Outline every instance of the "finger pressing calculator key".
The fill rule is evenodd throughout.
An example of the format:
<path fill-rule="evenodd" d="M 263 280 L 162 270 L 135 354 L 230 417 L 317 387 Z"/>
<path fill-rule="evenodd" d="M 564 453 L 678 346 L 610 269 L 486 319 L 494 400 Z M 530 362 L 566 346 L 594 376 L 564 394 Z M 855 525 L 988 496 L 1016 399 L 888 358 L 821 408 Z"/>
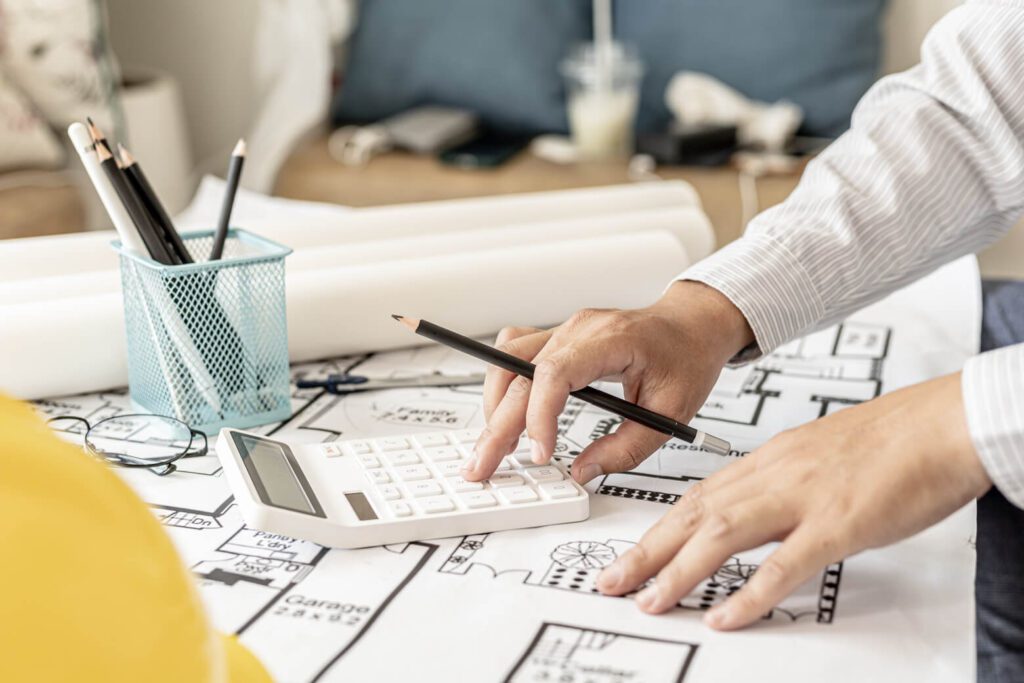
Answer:
<path fill-rule="evenodd" d="M 589 499 L 585 490 L 572 480 L 563 464 L 555 462 L 539 467 L 528 461 L 508 456 L 488 481 L 470 482 L 461 477 L 460 468 L 480 431 L 474 430 L 425 433 L 375 439 L 360 439 L 312 445 L 288 444 L 243 431 L 223 429 L 216 448 L 230 487 L 246 521 L 252 527 L 335 547 L 352 548 L 580 521 L 589 515 Z"/>

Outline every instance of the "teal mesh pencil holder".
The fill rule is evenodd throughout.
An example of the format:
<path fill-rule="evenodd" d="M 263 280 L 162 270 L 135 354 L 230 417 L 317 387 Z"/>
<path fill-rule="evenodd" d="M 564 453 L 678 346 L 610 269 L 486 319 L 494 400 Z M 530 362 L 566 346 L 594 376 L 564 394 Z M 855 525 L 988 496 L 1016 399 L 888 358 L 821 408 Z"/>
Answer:
<path fill-rule="evenodd" d="M 212 434 L 222 427 L 244 428 L 286 419 L 291 414 L 285 293 L 285 259 L 291 249 L 242 230 L 230 229 L 221 260 L 206 261 L 214 237 L 211 230 L 181 236 L 196 263 L 169 266 L 125 249 L 118 241 L 112 244 L 119 253 L 124 305 L 130 392 L 133 401 L 150 413 L 175 417 L 201 431 Z"/>

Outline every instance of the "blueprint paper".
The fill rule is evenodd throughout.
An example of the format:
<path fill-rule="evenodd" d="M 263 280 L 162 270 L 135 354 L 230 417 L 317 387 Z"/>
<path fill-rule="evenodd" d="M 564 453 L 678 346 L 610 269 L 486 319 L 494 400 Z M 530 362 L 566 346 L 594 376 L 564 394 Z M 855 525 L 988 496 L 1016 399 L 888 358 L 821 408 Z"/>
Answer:
<path fill-rule="evenodd" d="M 116 470 L 154 508 L 197 578 L 202 596 L 218 628 L 239 634 L 280 681 L 626 681 L 819 680 L 842 681 L 964 681 L 973 679 L 973 505 L 923 533 L 889 548 L 867 551 L 823 570 L 751 629 L 723 635 L 702 627 L 701 612 L 741 587 L 772 547 L 739 553 L 667 615 L 647 616 L 630 599 L 596 595 L 592 585 L 600 569 L 631 546 L 693 482 L 737 458 L 699 454 L 674 441 L 632 473 L 609 475 L 590 483 L 592 518 L 580 523 L 340 552 L 244 527 L 214 457 L 183 461 L 183 471 L 162 479 L 144 472 Z M 975 260 L 963 259 L 889 299 L 722 378 L 695 424 L 746 452 L 779 431 L 893 389 L 959 368 L 976 349 L 981 304 Z M 479 387 L 392 390 L 339 397 L 314 390 L 293 390 L 293 418 L 261 430 L 284 440 L 311 442 L 483 425 Z M 294 366 L 294 377 L 315 377 L 347 369 L 377 377 L 406 376 L 417 372 L 461 375 L 481 366 L 447 349 L 432 347 Z M 567 462 L 592 438 L 615 428 L 616 418 L 573 400 L 561 419 L 557 456 Z M 95 420 L 132 411 L 123 391 L 40 401 L 44 415 L 75 414 Z M 120 435 L 102 445 L 132 449 L 131 442 Z"/>

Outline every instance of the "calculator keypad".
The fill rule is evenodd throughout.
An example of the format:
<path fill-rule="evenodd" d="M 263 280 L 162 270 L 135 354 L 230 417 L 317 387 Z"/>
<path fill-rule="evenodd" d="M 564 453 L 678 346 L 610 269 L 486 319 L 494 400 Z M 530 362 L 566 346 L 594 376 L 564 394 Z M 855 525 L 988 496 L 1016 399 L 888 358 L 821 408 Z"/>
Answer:
<path fill-rule="evenodd" d="M 480 434 L 476 429 L 454 432 L 442 432 L 405 437 L 393 437 L 344 442 L 328 450 L 325 445 L 325 454 L 331 456 L 334 450 L 355 456 L 378 499 L 386 502 L 387 511 L 395 518 L 502 507 L 513 507 L 540 501 L 564 499 L 582 495 L 557 464 L 537 466 L 529 459 L 528 441 L 515 453 L 503 459 L 490 479 L 480 482 L 469 482 L 461 476 L 461 467 L 471 455 L 470 449 Z"/>

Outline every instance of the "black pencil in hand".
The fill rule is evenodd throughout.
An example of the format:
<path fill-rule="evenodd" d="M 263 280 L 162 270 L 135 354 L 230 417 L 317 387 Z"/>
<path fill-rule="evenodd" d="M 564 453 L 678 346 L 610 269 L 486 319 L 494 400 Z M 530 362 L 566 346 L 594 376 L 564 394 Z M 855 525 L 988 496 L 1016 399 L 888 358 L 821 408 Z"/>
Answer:
<path fill-rule="evenodd" d="M 730 443 L 638 405 L 589 386 L 570 393 L 574 397 L 659 432 L 683 440 L 707 451 L 727 456 L 732 448 Z M 391 316 L 417 334 L 521 376 L 532 380 L 535 368 L 534 364 L 429 322 L 397 315 Z"/>

